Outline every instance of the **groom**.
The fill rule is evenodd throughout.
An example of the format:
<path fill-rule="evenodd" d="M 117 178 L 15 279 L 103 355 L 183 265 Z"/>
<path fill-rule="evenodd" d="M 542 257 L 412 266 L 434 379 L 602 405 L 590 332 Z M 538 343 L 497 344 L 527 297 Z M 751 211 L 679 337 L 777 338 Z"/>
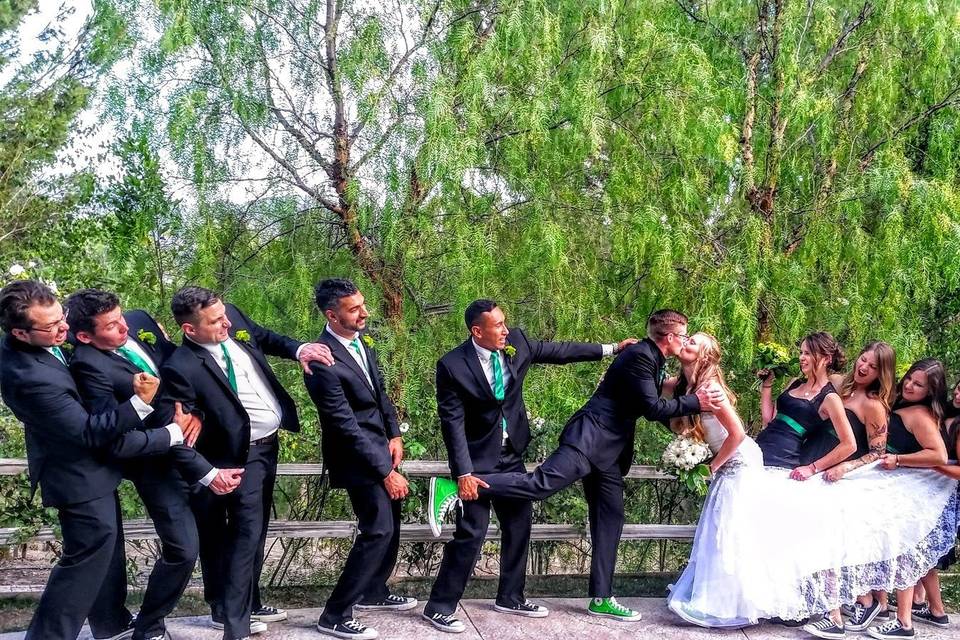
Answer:
<path fill-rule="evenodd" d="M 479 496 L 542 500 L 582 478 L 589 512 L 592 548 L 588 613 L 621 621 L 640 620 L 640 613 L 620 605 L 612 595 L 612 583 L 619 541 L 624 520 L 623 495 L 623 477 L 629 470 L 632 460 L 636 421 L 639 417 L 658 421 L 713 410 L 722 399 L 722 391 L 713 387 L 698 389 L 696 393 L 671 400 L 660 397 L 666 358 L 677 356 L 687 340 L 687 316 L 672 310 L 660 310 L 650 316 L 647 323 L 647 338 L 626 348 L 610 366 L 592 397 L 568 422 L 560 438 L 560 446 L 532 473 L 478 474 Z M 457 484 L 442 477 L 431 480 L 430 515 L 439 520 L 456 499 Z"/>
<path fill-rule="evenodd" d="M 529 617 L 543 617 L 549 614 L 546 608 L 526 600 L 523 593 L 531 524 L 531 505 L 530 501 L 495 497 L 478 499 L 476 474 L 495 472 L 524 472 L 523 455 L 530 440 L 530 429 L 522 393 L 524 379 L 532 364 L 559 364 L 597 360 L 617 353 L 637 340 L 631 339 L 611 344 L 542 341 L 527 337 L 519 328 L 508 329 L 503 311 L 494 301 L 481 299 L 470 303 L 465 312 L 465 322 L 471 337 L 441 358 L 437 365 L 436 386 L 440 422 L 452 472 L 457 481 L 459 496 L 463 501 L 453 539 L 446 543 L 438 575 L 423 615 L 432 624 L 444 632 L 463 632 L 464 624 L 453 616 L 473 569 L 487 533 L 491 504 L 497 515 L 502 533 L 499 588 L 494 608 L 499 612 Z M 439 535 L 439 524 L 433 520 L 434 533 Z"/>

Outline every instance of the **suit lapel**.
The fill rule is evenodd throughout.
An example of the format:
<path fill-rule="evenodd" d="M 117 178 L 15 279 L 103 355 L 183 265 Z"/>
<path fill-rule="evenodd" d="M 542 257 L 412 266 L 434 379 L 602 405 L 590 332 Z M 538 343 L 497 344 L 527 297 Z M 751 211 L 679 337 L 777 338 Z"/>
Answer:
<path fill-rule="evenodd" d="M 119 366 L 121 366 L 127 371 L 134 374 L 137 374 L 141 372 L 137 366 L 122 356 L 110 350 L 103 352 L 110 360 Z"/>
<path fill-rule="evenodd" d="M 371 393 L 376 397 L 374 390 L 360 366 L 342 343 L 331 335 L 325 330 L 320 339 L 325 344 L 330 348 L 335 360 L 342 363 L 356 375 Z M 369 354 L 366 362 L 370 363 Z"/>
<path fill-rule="evenodd" d="M 188 345 L 194 352 L 204 365 L 219 382 L 228 396 L 238 400 L 238 397 L 230 385 L 226 375 L 214 358 L 204 347 L 189 340 L 185 339 L 184 343 Z"/>
<path fill-rule="evenodd" d="M 505 387 L 505 392 L 513 386 L 517 379 L 517 373 L 514 358 L 509 357 L 504 350 L 504 360 L 511 375 L 511 378 L 506 388 Z M 508 346 L 512 346 L 508 339 L 506 343 Z"/>
<path fill-rule="evenodd" d="M 367 346 L 361 338 L 361 343 L 366 359 L 368 372 L 370 376 L 375 395 L 379 398 L 380 392 L 380 374 L 378 366 L 376 364 L 375 356 L 372 349 Z"/>
<path fill-rule="evenodd" d="M 462 354 L 468 368 L 476 379 L 478 384 L 491 399 L 495 399 L 492 389 L 481 367 L 478 354 L 473 344 L 472 339 L 468 339 L 462 346 Z"/>

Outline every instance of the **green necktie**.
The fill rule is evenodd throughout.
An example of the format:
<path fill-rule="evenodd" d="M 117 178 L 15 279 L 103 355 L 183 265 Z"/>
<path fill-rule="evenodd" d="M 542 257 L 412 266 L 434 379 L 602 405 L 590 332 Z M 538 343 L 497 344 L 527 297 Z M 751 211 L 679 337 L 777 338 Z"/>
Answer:
<path fill-rule="evenodd" d="M 231 357 L 230 356 L 225 342 L 221 342 L 221 346 L 222 352 L 225 359 L 226 365 L 228 382 L 230 386 L 235 393 L 238 391 L 236 376 Z"/>
<path fill-rule="evenodd" d="M 365 362 L 361 348 L 359 338 L 354 338 L 350 343 L 351 346 L 356 352 L 359 357 L 361 369 L 367 374 L 369 375 L 366 369 L 366 365 L 363 363 Z"/>
<path fill-rule="evenodd" d="M 662 386 L 666 378 L 666 373 L 665 369 L 661 368 L 660 368 L 658 372 L 658 386 Z"/>
<path fill-rule="evenodd" d="M 494 379 L 493 390 L 495 398 L 499 401 L 503 400 L 505 396 L 505 392 L 502 368 L 499 352 L 491 352 L 491 362 L 493 366 Z M 504 416 L 501 425 L 504 438 L 507 436 L 507 424 Z"/>
<path fill-rule="evenodd" d="M 117 351 L 125 358 L 136 366 L 143 372 L 148 373 L 154 376 L 158 376 L 156 372 L 147 361 L 134 351 L 125 345 L 118 348 Z"/>
<path fill-rule="evenodd" d="M 62 351 L 59 346 L 53 346 L 52 349 L 53 355 L 65 366 L 67 365 L 65 357 Z"/>

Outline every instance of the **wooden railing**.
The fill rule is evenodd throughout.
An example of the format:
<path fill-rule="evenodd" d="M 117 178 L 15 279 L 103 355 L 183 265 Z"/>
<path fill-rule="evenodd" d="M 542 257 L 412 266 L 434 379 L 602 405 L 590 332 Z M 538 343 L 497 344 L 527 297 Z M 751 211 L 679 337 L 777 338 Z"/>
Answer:
<path fill-rule="evenodd" d="M 272 520 L 269 527 L 268 538 L 353 538 L 356 533 L 356 523 L 351 521 L 326 521 Z M 621 539 L 630 540 L 683 540 L 692 539 L 695 529 L 692 525 L 638 524 L 625 524 Z M 537 541 L 580 540 L 590 535 L 583 525 L 566 524 L 533 524 L 531 539 Z M 426 477 L 450 474 L 447 461 L 433 461 L 411 460 L 401 464 L 401 472 L 410 477 Z M 152 539 L 157 537 L 151 520 L 139 519 L 124 522 L 125 536 L 129 539 Z M 281 476 L 319 476 L 323 465 L 311 463 L 278 464 L 277 474 Z M 401 528 L 401 542 L 429 542 L 435 540 L 427 524 L 404 524 Z M 630 480 L 670 480 L 674 478 L 650 466 L 634 465 L 625 477 Z M 27 470 L 27 461 L 22 459 L 0 459 L 0 475 L 16 475 Z M 17 528 L 0 528 L 0 545 L 22 542 Z M 45 527 L 29 538 L 36 541 L 50 541 L 55 539 L 53 528 Z M 500 536 L 499 527 L 492 523 L 488 532 L 488 540 L 498 540 Z M 454 527 L 445 527 L 444 534 L 439 540 L 450 539 Z M 527 464 L 528 471 L 534 469 L 536 464 Z"/>

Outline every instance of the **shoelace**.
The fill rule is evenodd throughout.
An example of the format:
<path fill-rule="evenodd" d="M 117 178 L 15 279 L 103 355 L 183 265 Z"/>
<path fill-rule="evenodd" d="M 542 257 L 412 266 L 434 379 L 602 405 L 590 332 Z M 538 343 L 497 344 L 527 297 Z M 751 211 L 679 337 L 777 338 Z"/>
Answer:
<path fill-rule="evenodd" d="M 447 497 L 441 504 L 440 508 L 441 516 L 445 516 L 460 500 L 456 494 Z"/>
<path fill-rule="evenodd" d="M 393 594 L 389 594 L 385 599 L 387 602 L 397 604 L 402 604 L 406 603 L 406 598 Z"/>
<path fill-rule="evenodd" d="M 610 607 L 619 612 L 625 614 L 633 612 L 625 606 L 621 605 L 614 597 L 611 597 L 607 600 Z"/>
<path fill-rule="evenodd" d="M 877 628 L 881 633 L 888 633 L 901 627 L 899 620 L 897 619 L 885 623 Z"/>
<path fill-rule="evenodd" d="M 851 622 L 858 625 L 861 624 L 866 615 L 866 609 L 863 605 L 858 602 L 854 605 L 853 612 L 851 618 Z"/>
<path fill-rule="evenodd" d="M 837 626 L 835 622 L 828 616 L 826 616 L 814 624 L 813 627 L 822 630 Z"/>
<path fill-rule="evenodd" d="M 438 612 L 438 613 L 433 614 L 432 618 L 435 620 L 439 620 L 445 624 L 451 624 L 457 621 L 455 617 L 451 614 L 443 614 Z"/>
<path fill-rule="evenodd" d="M 928 605 L 924 605 L 924 606 L 918 609 L 913 609 L 912 615 L 927 616 L 932 615 Z"/>
<path fill-rule="evenodd" d="M 354 619 L 343 621 L 341 625 L 352 631 L 357 633 L 361 633 L 365 631 L 366 627 Z"/>

